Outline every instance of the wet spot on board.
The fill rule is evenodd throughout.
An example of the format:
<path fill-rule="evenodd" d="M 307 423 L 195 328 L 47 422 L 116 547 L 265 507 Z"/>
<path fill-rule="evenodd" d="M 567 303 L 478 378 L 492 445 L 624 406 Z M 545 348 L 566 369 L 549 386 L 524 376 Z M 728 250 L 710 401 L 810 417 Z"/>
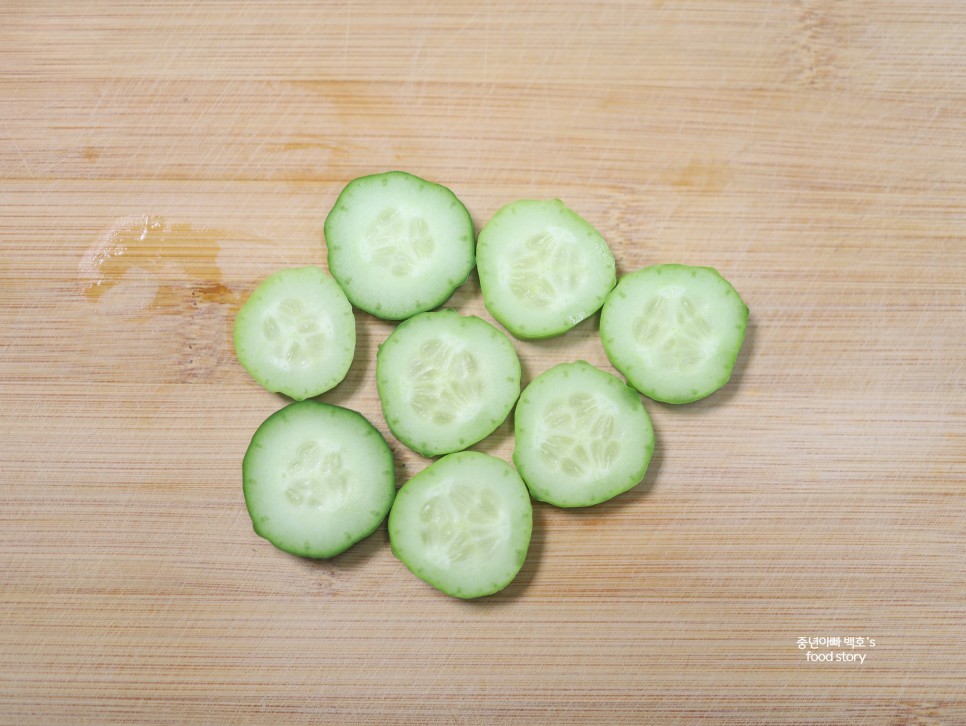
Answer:
<path fill-rule="evenodd" d="M 795 15 L 795 24 L 788 27 L 793 34 L 792 42 L 787 42 L 788 56 L 789 81 L 812 89 L 823 89 L 839 86 L 846 81 L 840 50 L 848 47 L 848 42 L 855 30 L 850 14 L 844 11 L 832 0 L 793 0 L 788 7 Z"/>
<path fill-rule="evenodd" d="M 265 268 L 252 262 L 277 256 L 277 245 L 269 240 L 228 230 L 196 227 L 188 224 L 170 224 L 160 216 L 123 217 L 95 237 L 77 264 L 78 302 L 92 313 L 86 318 L 90 339 L 99 341 L 101 363 L 114 356 L 105 371 L 119 364 L 135 371 L 135 378 L 156 384 L 168 382 L 207 382 L 238 373 L 234 361 L 232 333 L 234 317 L 246 294 Z"/>
<path fill-rule="evenodd" d="M 143 215 L 119 220 L 95 239 L 94 243 L 84 254 L 79 264 L 79 281 L 86 299 L 105 312 L 139 312 L 145 310 L 173 314 L 183 311 L 186 305 L 202 303 L 240 304 L 239 293 L 231 289 L 224 279 L 218 257 L 224 244 L 236 242 L 270 244 L 267 240 L 226 230 L 195 227 L 189 224 L 170 224 L 160 216 Z"/>
<path fill-rule="evenodd" d="M 693 160 L 682 168 L 670 170 L 666 176 L 666 180 L 671 186 L 681 189 L 705 193 L 717 193 L 723 191 L 732 180 L 732 172 L 728 163 L 712 161 Z"/>

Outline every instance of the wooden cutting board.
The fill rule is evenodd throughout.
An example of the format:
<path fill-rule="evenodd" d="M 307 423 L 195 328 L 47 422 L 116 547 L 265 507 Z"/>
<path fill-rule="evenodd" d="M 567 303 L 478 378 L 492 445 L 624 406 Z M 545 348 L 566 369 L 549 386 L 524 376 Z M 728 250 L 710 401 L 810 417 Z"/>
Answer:
<path fill-rule="evenodd" d="M 654 0 L 650 2 L 490 2 L 69 3 L 30 1 L 0 7 L 0 574 L 0 721 L 7 723 L 566 723 L 966 723 L 966 395 L 966 135 L 966 6 L 958 0 Z M 678 407 L 645 401 L 657 431 L 657 451 L 643 484 L 612 502 L 577 512 L 536 505 L 533 546 L 519 578 L 501 594 L 476 602 L 451 600 L 415 579 L 390 553 L 385 528 L 332 562 L 283 555 L 253 533 L 241 494 L 240 461 L 257 424 L 286 402 L 254 385 L 233 358 L 232 316 L 259 280 L 279 267 L 326 263 L 322 224 L 341 187 L 355 176 L 400 168 L 452 187 L 480 227 L 501 205 L 518 198 L 561 198 L 606 236 L 622 274 L 659 261 L 716 266 L 751 307 L 751 325 L 732 382 L 704 402 Z M 389 436 L 374 390 L 374 354 L 393 326 L 359 312 L 358 356 L 346 382 L 320 399 L 358 409 L 393 443 L 399 485 L 429 463 Z M 527 381 L 558 361 L 582 359 L 611 370 L 591 318 L 560 339 L 516 343 Z M 448 305 L 488 319 L 474 275 Z M 510 459 L 513 431 L 506 423 L 476 449 Z"/>

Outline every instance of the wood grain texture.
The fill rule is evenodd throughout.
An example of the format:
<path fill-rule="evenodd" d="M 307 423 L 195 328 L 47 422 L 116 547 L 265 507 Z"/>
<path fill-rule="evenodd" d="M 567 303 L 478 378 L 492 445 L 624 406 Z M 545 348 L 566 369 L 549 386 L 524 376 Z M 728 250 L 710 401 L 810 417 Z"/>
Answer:
<path fill-rule="evenodd" d="M 292 2 L 272 3 L 7 2 L 0 9 L 0 714 L 3 723 L 826 723 L 949 724 L 966 722 L 966 394 L 966 42 L 966 6 L 957 0 L 654 0 L 650 2 Z M 451 186 L 481 226 L 500 205 L 519 197 L 561 197 L 608 238 L 622 273 L 659 261 L 713 265 L 732 281 L 752 309 L 748 337 L 732 382 L 707 400 L 681 408 L 646 402 L 657 432 L 658 449 L 643 485 L 611 502 L 573 513 L 536 505 L 532 552 L 517 582 L 479 603 L 449 600 L 413 578 L 389 552 L 385 529 L 331 562 L 310 562 L 282 554 L 253 534 L 241 495 L 240 461 L 253 430 L 285 401 L 258 388 L 233 359 L 230 330 L 239 303 L 261 278 L 283 265 L 324 264 L 323 218 L 345 182 L 356 176 L 396 167 Z M 359 409 L 392 442 L 400 483 L 427 464 L 389 436 L 375 395 L 373 354 L 393 326 L 359 313 L 359 355 L 346 381 L 321 399 Z M 560 339 L 518 343 L 526 381 L 560 360 L 583 358 L 609 371 L 592 318 Z M 864 663 L 808 663 L 798 637 L 874 637 Z M 487 317 L 473 276 L 448 305 Z M 476 448 L 509 459 L 513 432 L 507 423 Z"/>

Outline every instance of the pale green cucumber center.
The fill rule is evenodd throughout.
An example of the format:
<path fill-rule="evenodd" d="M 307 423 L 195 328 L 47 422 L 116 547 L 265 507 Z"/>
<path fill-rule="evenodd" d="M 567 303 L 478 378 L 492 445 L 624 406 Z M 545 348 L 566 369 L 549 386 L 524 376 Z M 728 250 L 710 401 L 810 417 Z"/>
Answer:
<path fill-rule="evenodd" d="M 544 309 L 552 306 L 556 301 L 581 285 L 586 277 L 587 267 L 574 245 L 576 237 L 566 229 L 555 227 L 529 237 L 522 245 L 521 254 L 513 261 L 509 278 L 510 290 L 521 302 L 534 309 Z"/>
<path fill-rule="evenodd" d="M 271 354 L 277 361 L 290 368 L 305 368 L 319 361 L 325 354 L 328 338 L 320 323 L 320 313 L 296 298 L 286 298 L 279 301 L 272 309 L 264 315 L 262 327 L 263 333 L 270 346 Z"/>
<path fill-rule="evenodd" d="M 475 355 L 464 347 L 451 344 L 441 339 L 436 338 L 424 341 L 410 366 L 410 403 L 413 410 L 418 416 L 437 425 L 447 425 L 473 416 L 483 404 L 487 386 L 482 373 L 483 368 Z"/>
<path fill-rule="evenodd" d="M 432 258 L 436 245 L 425 219 L 417 215 L 410 215 L 397 208 L 386 208 L 378 214 L 366 230 L 362 246 L 362 252 L 364 260 L 388 271 L 393 277 L 408 277 Z"/>
<path fill-rule="evenodd" d="M 717 352 L 717 339 L 708 318 L 701 309 L 683 290 L 666 289 L 647 301 L 633 322 L 632 331 L 635 339 L 646 352 L 652 367 L 685 373 L 703 364 Z"/>
<path fill-rule="evenodd" d="M 497 552 L 507 533 L 508 519 L 495 492 L 486 486 L 480 488 L 468 483 L 460 483 L 444 489 L 442 493 L 429 497 L 422 506 L 419 515 L 419 537 L 429 556 L 438 566 L 447 567 L 451 564 L 474 559 L 484 560 Z"/>
<path fill-rule="evenodd" d="M 291 506 L 307 510 L 330 511 L 340 508 L 349 500 L 352 486 L 350 471 L 344 466 L 342 449 L 332 447 L 331 443 L 325 441 L 307 440 L 297 446 L 293 455 L 284 467 L 283 478 L 284 493 Z"/>
<path fill-rule="evenodd" d="M 620 456 L 620 444 L 613 438 L 617 427 L 616 417 L 599 404 L 595 397 L 585 393 L 574 393 L 568 397 L 555 399 L 544 410 L 543 421 L 549 434 L 540 444 L 539 449 L 542 460 L 549 469 L 573 477 L 585 477 L 597 471 L 609 469 Z"/>

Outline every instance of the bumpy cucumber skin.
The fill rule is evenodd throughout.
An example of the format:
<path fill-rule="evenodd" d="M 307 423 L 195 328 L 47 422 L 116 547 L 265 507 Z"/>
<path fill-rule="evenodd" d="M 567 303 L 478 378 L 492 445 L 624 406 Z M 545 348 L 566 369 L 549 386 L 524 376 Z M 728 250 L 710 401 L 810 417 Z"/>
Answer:
<path fill-rule="evenodd" d="M 593 226 L 559 199 L 523 199 L 506 204 L 498 210 L 480 232 L 477 247 L 477 262 L 484 304 L 490 314 L 506 328 L 515 337 L 522 340 L 538 340 L 560 336 L 600 310 L 607 296 L 616 284 L 616 262 L 607 242 Z M 596 298 L 574 315 L 553 327 L 535 331 L 519 325 L 501 309 L 500 301 L 487 282 L 487 271 L 480 268 L 479 262 L 482 251 L 484 259 L 488 256 L 489 236 L 494 228 L 518 210 L 529 208 L 544 207 L 560 215 L 576 228 L 589 232 L 599 243 L 598 251 L 603 262 L 609 265 L 609 279 Z"/>
<path fill-rule="evenodd" d="M 414 476 L 401 487 L 389 513 L 388 526 L 391 550 L 396 558 L 400 561 L 417 577 L 445 594 L 455 598 L 467 600 L 495 594 L 510 585 L 519 573 L 526 559 L 532 534 L 532 507 L 528 506 L 522 522 L 517 523 L 525 543 L 521 549 L 517 550 L 517 559 L 512 565 L 512 574 L 504 581 L 481 587 L 470 592 L 456 591 L 440 580 L 420 571 L 419 567 L 411 564 L 406 554 L 397 544 L 400 530 L 404 525 L 400 520 L 401 507 L 396 507 L 397 503 L 405 504 L 408 497 L 427 480 L 432 481 L 433 472 L 442 464 L 457 462 L 471 462 L 475 459 L 496 460 L 505 467 L 506 475 L 518 481 L 529 506 L 529 494 L 525 484 L 516 471 L 507 463 L 490 455 L 471 451 L 463 451 L 444 456 Z"/>
<path fill-rule="evenodd" d="M 642 268 L 624 276 L 608 297 L 602 308 L 600 334 L 604 350 L 613 366 L 624 375 L 630 385 L 644 395 L 653 400 L 674 405 L 691 403 L 706 398 L 724 386 L 730 379 L 744 340 L 749 316 L 749 308 L 732 284 L 715 268 L 706 266 L 692 266 L 674 263 L 670 263 Z M 616 354 L 608 339 L 609 331 L 608 319 L 622 288 L 621 283 L 641 275 L 655 273 L 658 269 L 683 272 L 697 270 L 712 274 L 722 282 L 739 301 L 742 312 L 741 318 L 738 324 L 739 338 L 733 354 L 722 361 L 722 370 L 726 371 L 717 384 L 683 396 L 670 396 L 663 393 L 646 380 L 633 372 L 632 367 L 634 362 Z"/>
<path fill-rule="evenodd" d="M 561 363 L 549 369 L 532 381 L 522 393 L 515 409 L 513 462 L 527 486 L 533 499 L 562 508 L 579 508 L 593 506 L 614 498 L 634 488 L 643 480 L 654 451 L 654 438 L 651 420 L 636 391 L 615 376 L 599 369 L 585 361 L 580 360 L 570 363 Z M 525 429 L 520 422 L 529 403 L 527 390 L 536 383 L 544 383 L 558 375 L 571 374 L 594 374 L 607 385 L 613 393 L 614 398 L 626 404 L 633 410 L 643 412 L 643 419 L 646 424 L 650 440 L 638 468 L 622 477 L 596 483 L 598 493 L 576 501 L 569 501 L 558 497 L 536 472 L 531 470 L 523 453 Z"/>
<path fill-rule="evenodd" d="M 387 340 L 380 344 L 377 353 L 377 390 L 383 410 L 384 418 L 390 430 L 398 440 L 414 451 L 426 457 L 442 456 L 463 450 L 479 442 L 495 431 L 511 412 L 519 394 L 511 400 L 507 401 L 505 406 L 495 414 L 495 421 L 490 429 L 480 436 L 467 438 L 457 448 L 443 447 L 429 438 L 422 439 L 409 435 L 401 429 L 391 411 L 387 410 L 386 402 L 387 396 L 384 370 L 388 367 L 386 360 L 393 337 L 402 334 L 411 326 L 417 325 L 424 316 L 444 317 L 483 323 L 494 332 L 513 354 L 511 363 L 512 367 L 503 372 L 506 377 L 514 379 L 518 391 L 522 373 L 519 358 L 509 338 L 491 324 L 476 316 L 465 316 L 450 308 L 437 311 L 419 313 L 400 323 Z"/>
<path fill-rule="evenodd" d="M 257 383 L 270 392 L 283 394 L 297 401 L 303 400 L 317 396 L 333 388 L 345 379 L 353 361 L 356 342 L 356 330 L 355 321 L 349 301 L 335 279 L 316 266 L 307 266 L 300 268 L 286 268 L 271 274 L 262 281 L 243 304 L 236 317 L 233 329 L 233 341 L 236 357 L 242 366 Z M 349 334 L 342 343 L 353 350 L 343 367 L 333 372 L 329 379 L 309 389 L 297 389 L 285 383 L 276 383 L 256 365 L 252 364 L 245 352 L 246 346 L 241 330 L 243 317 L 249 314 L 249 305 L 254 304 L 262 292 L 278 284 L 278 280 L 284 276 L 294 274 L 315 275 L 333 290 L 337 290 L 340 296 L 340 308 L 337 312 L 349 322 Z"/>
<path fill-rule="evenodd" d="M 441 305 L 452 296 L 456 289 L 466 282 L 475 264 L 475 250 L 476 238 L 475 229 L 471 216 L 462 201 L 446 186 L 429 181 L 405 171 L 393 170 L 359 177 L 349 182 L 340 193 L 325 220 L 323 230 L 327 248 L 327 263 L 330 273 L 339 281 L 349 300 L 354 306 L 378 318 L 391 321 L 404 320 L 420 312 L 431 310 Z M 342 284 L 356 272 L 352 270 L 342 270 L 338 255 L 333 253 L 339 243 L 334 242 L 333 228 L 337 210 L 345 210 L 345 199 L 358 187 L 394 176 L 411 179 L 414 184 L 439 189 L 452 200 L 465 215 L 466 223 L 466 237 L 468 241 L 468 252 L 471 262 L 463 275 L 451 280 L 446 289 L 434 298 L 415 301 L 411 308 L 395 313 L 389 313 L 359 298 L 350 284 Z"/>
<path fill-rule="evenodd" d="M 311 559 L 327 559 L 337 556 L 373 534 L 385 520 L 394 501 L 396 493 L 395 476 L 395 464 L 390 447 L 380 432 L 361 414 L 351 409 L 310 400 L 306 400 L 289 404 L 266 418 L 253 435 L 242 464 L 243 486 L 243 494 L 255 533 L 268 541 L 278 549 L 287 553 Z M 253 510 L 254 487 L 255 483 L 249 475 L 253 459 L 257 454 L 261 436 L 278 420 L 291 414 L 297 407 L 314 409 L 331 415 L 350 416 L 358 419 L 365 429 L 370 430 L 375 441 L 383 444 L 379 447 L 383 454 L 386 468 L 391 474 L 387 481 L 387 489 L 388 503 L 385 508 L 385 513 L 370 528 L 358 531 L 354 537 L 331 549 L 307 551 L 303 548 L 289 547 L 275 540 L 260 528 L 257 515 Z"/>

